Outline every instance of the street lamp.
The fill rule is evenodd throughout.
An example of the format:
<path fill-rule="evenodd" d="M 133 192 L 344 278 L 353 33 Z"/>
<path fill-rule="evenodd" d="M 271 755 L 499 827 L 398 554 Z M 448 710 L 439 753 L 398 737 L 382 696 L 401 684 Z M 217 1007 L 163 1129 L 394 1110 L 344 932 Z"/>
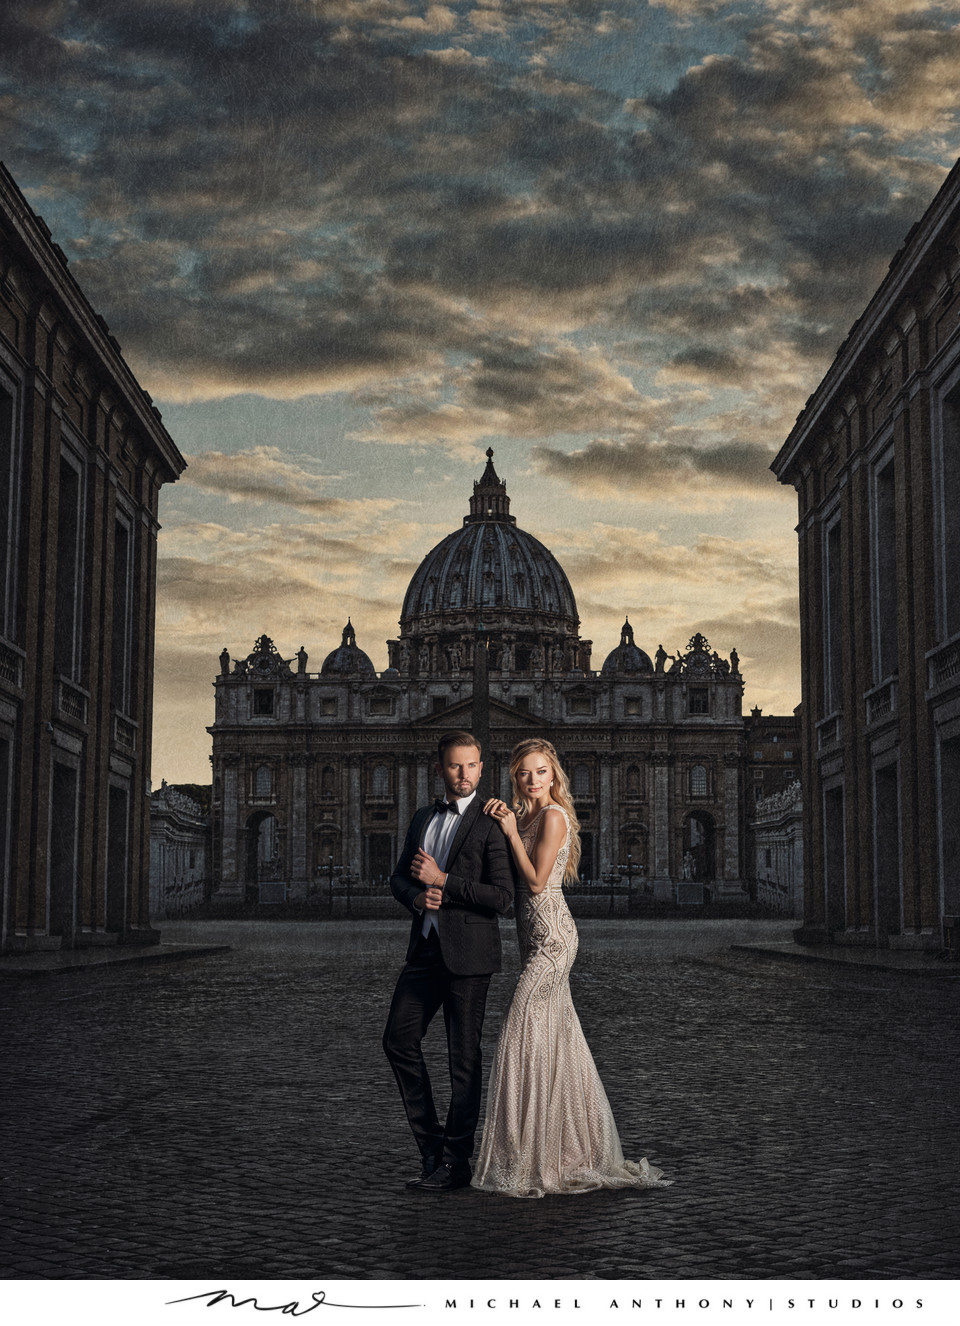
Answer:
<path fill-rule="evenodd" d="M 646 872 L 643 863 L 633 863 L 632 853 L 628 852 L 625 864 L 620 864 L 615 868 L 622 876 L 626 876 L 628 881 L 628 910 L 632 907 L 633 887 L 634 877 L 642 878 Z"/>
<path fill-rule="evenodd" d="M 340 883 L 346 887 L 346 912 L 348 916 L 352 915 L 351 900 L 351 888 L 359 882 L 360 876 L 358 872 L 352 871 L 344 871 L 340 877 Z"/>
<path fill-rule="evenodd" d="M 344 869 L 343 865 L 334 863 L 333 855 L 329 853 L 327 865 L 317 865 L 316 870 L 317 875 L 326 875 L 328 882 L 328 910 L 332 915 L 333 905 L 333 897 L 332 886 L 334 877 L 342 875 Z"/>
<path fill-rule="evenodd" d="M 614 903 L 615 887 L 620 881 L 622 872 L 620 867 L 615 867 L 601 873 L 601 878 L 602 882 L 610 886 L 609 912 L 612 914 L 614 910 Z"/>

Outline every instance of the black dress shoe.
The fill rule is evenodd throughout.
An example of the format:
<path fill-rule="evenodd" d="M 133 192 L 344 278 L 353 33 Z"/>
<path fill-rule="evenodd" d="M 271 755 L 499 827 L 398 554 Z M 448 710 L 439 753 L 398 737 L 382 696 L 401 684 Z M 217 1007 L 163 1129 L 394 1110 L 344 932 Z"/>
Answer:
<path fill-rule="evenodd" d="M 410 1188 L 419 1186 L 421 1182 L 433 1174 L 440 1164 L 442 1157 L 441 1155 L 430 1155 L 422 1157 L 421 1167 L 419 1175 L 412 1179 L 407 1181 L 406 1186 Z"/>
<path fill-rule="evenodd" d="M 445 1192 L 468 1186 L 472 1176 L 470 1166 L 465 1162 L 458 1164 L 452 1164 L 443 1162 L 428 1176 L 412 1185 L 419 1191 L 434 1192 Z"/>

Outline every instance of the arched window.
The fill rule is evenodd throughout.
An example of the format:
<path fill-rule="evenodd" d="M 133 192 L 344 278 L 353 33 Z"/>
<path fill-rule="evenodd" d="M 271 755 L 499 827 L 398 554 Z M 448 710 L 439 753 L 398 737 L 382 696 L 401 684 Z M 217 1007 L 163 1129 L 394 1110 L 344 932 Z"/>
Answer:
<path fill-rule="evenodd" d="M 335 793 L 335 775 L 332 767 L 328 766 L 323 768 L 321 776 L 321 794 L 325 797 L 332 797 Z"/>
<path fill-rule="evenodd" d="M 705 767 L 701 765 L 696 765 L 691 768 L 690 773 L 690 795 L 694 797 L 702 797 L 707 795 L 707 772 Z"/>
<path fill-rule="evenodd" d="M 377 764 L 373 770 L 371 782 L 372 796 L 379 798 L 387 798 L 390 794 L 390 779 L 389 770 L 385 764 Z"/>
<path fill-rule="evenodd" d="M 255 776 L 255 786 L 254 788 L 255 796 L 259 798 L 266 798 L 270 796 L 272 791 L 272 776 L 271 769 L 265 765 L 261 765 L 256 769 Z"/>
<path fill-rule="evenodd" d="M 591 789 L 590 771 L 587 765 L 581 763 L 574 766 L 572 784 L 573 792 L 575 796 L 589 796 Z"/>
<path fill-rule="evenodd" d="M 626 794 L 631 797 L 639 797 L 641 794 L 641 772 L 638 766 L 630 765 L 626 772 Z"/>

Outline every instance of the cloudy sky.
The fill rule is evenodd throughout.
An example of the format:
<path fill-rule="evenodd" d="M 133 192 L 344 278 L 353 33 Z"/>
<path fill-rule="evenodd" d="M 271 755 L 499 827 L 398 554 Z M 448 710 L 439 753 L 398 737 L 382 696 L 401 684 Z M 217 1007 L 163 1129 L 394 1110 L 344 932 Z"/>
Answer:
<path fill-rule="evenodd" d="M 602 0 L 474 0 L 445 4 L 379 0 L 7 0 L 0 7 L 0 137 L 3 159 L 60 244 L 190 464 L 162 496 L 154 779 L 206 781 L 217 654 L 244 655 L 264 630 L 288 657 L 304 643 L 315 671 L 351 614 L 361 645 L 382 669 L 408 579 L 427 550 L 459 524 L 490 445 L 519 523 L 553 549 L 571 578 L 585 634 L 601 661 L 628 613 L 641 646 L 675 651 L 699 628 L 722 654 L 740 650 L 748 704 L 787 713 L 799 700 L 794 491 L 779 488 L 767 466 L 902 241 L 960 151 L 960 0 Z"/>

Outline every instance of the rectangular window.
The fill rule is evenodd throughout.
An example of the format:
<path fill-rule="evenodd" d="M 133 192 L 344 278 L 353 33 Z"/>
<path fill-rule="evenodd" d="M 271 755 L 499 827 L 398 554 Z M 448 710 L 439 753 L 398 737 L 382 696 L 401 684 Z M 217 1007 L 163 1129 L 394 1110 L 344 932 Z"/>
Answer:
<path fill-rule="evenodd" d="M 960 803 L 960 736 L 941 741 L 940 752 L 939 807 L 940 833 L 940 863 L 943 891 L 944 915 L 960 917 L 960 818 L 957 814 L 957 807 Z"/>
<path fill-rule="evenodd" d="M 320 711 L 322 716 L 330 716 L 335 717 L 337 714 L 337 700 L 325 698 L 321 700 L 321 704 Z"/>
<path fill-rule="evenodd" d="M 625 700 L 625 714 L 628 716 L 642 716 L 642 698 L 627 696 Z"/>
<path fill-rule="evenodd" d="M 897 764 L 891 763 L 875 770 L 875 868 L 877 923 L 880 934 L 895 935 L 901 932 L 901 885 L 900 870 L 899 781 Z"/>
<path fill-rule="evenodd" d="M 897 671 L 897 625 L 896 542 L 896 517 L 894 464 L 892 459 L 876 474 L 873 541 L 873 587 L 874 651 L 875 678 L 878 682 Z"/>
<path fill-rule="evenodd" d="M 513 701 L 514 707 L 521 712 L 528 713 L 529 711 L 529 696 L 516 696 Z"/>
<path fill-rule="evenodd" d="M 131 532 L 126 522 L 118 518 L 115 523 L 114 534 L 114 571 L 111 658 L 111 705 L 115 710 L 125 713 L 129 712 L 130 693 L 131 613 L 131 570 L 130 566 Z"/>
<path fill-rule="evenodd" d="M 705 688 L 692 688 L 689 693 L 689 713 L 692 715 L 706 715 L 710 713 L 709 704 L 709 691 Z"/>
<path fill-rule="evenodd" d="M 370 702 L 369 710 L 371 715 L 389 715 L 392 711 L 392 701 L 388 698 L 372 698 Z"/>
<path fill-rule="evenodd" d="M 124 931 L 128 910 L 129 823 L 129 798 L 127 789 L 111 786 L 108 795 L 108 830 L 106 886 L 106 924 L 108 930 L 120 932 Z"/>
<path fill-rule="evenodd" d="M 75 923 L 77 895 L 78 797 L 79 780 L 77 770 L 54 761 L 51 772 L 50 817 L 50 835 L 48 861 L 49 911 L 49 931 L 50 935 L 72 936 Z"/>
<path fill-rule="evenodd" d="M 269 689 L 256 689 L 254 692 L 254 716 L 272 716 L 274 712 L 274 692 Z"/>
<path fill-rule="evenodd" d="M 842 554 L 840 522 L 838 518 L 829 528 L 826 535 L 824 551 L 823 618 L 825 624 L 824 655 L 825 682 L 824 691 L 825 714 L 834 712 L 842 707 L 842 647 L 841 558 Z"/>
<path fill-rule="evenodd" d="M 793 750 L 784 750 L 783 755 L 784 760 L 793 760 Z"/>
<path fill-rule="evenodd" d="M 16 399 L 12 391 L 0 382 L 0 633 L 14 642 L 20 638 L 19 567 L 18 555 L 20 496 L 18 469 L 20 448 L 17 426 Z"/>
<path fill-rule="evenodd" d="M 944 612 L 944 636 L 950 637 L 960 632 L 960 389 L 956 389 L 943 405 L 943 436 L 941 442 L 941 476 L 942 546 L 941 550 L 944 587 L 942 600 Z"/>
<path fill-rule="evenodd" d="M 825 790 L 824 795 L 824 859 L 825 877 L 824 882 L 826 926 L 831 935 L 845 928 L 846 918 L 845 834 L 844 823 L 844 794 L 842 786 Z"/>
<path fill-rule="evenodd" d="M 697 765 L 693 767 L 690 772 L 690 794 L 694 797 L 705 797 L 708 791 L 707 782 L 707 775 L 705 767 Z"/>
<path fill-rule="evenodd" d="M 592 703 L 591 699 L 584 697 L 571 697 L 568 701 L 568 713 L 575 715 L 588 715 L 592 713 Z"/>
<path fill-rule="evenodd" d="M 54 633 L 54 667 L 56 674 L 80 681 L 83 656 L 81 633 L 82 556 L 81 521 L 82 477 L 79 469 L 65 455 L 60 457 L 57 524 L 56 565 L 56 599 Z"/>
<path fill-rule="evenodd" d="M 12 813 L 12 794 L 13 790 L 11 776 L 12 742 L 0 736 L 0 898 L 6 899 L 8 895 L 7 884 L 9 877 L 9 849 L 10 821 Z"/>

